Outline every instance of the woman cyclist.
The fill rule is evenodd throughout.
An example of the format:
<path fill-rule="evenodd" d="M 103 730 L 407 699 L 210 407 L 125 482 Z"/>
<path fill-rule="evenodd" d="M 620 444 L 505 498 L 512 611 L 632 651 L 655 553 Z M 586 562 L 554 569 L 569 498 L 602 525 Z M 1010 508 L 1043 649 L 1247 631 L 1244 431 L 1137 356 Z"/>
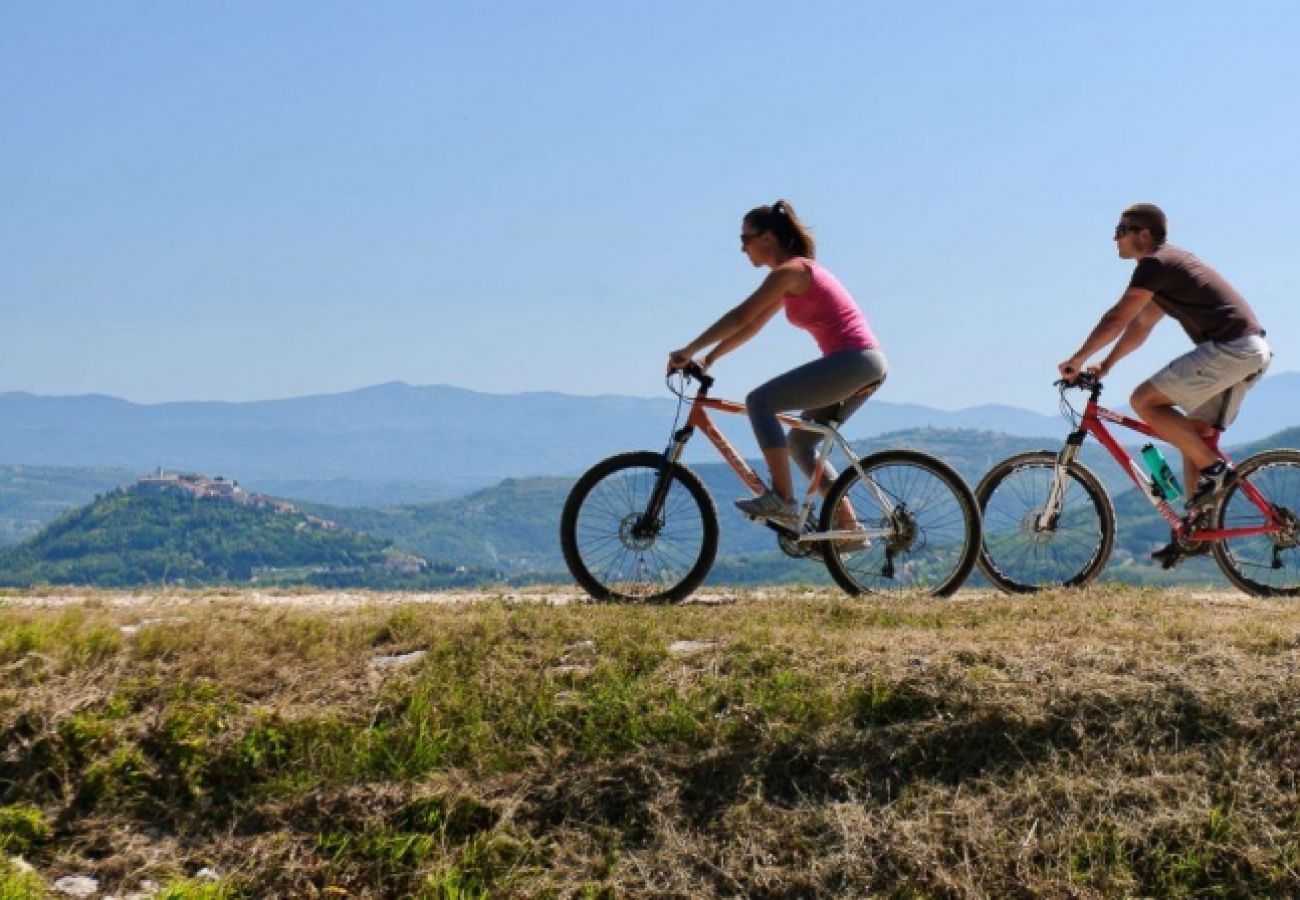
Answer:
<path fill-rule="evenodd" d="M 811 478 L 822 436 L 812 431 L 794 430 L 788 440 L 776 413 L 802 409 L 801 418 L 819 423 L 832 419 L 841 423 L 865 403 L 869 390 L 885 380 L 888 364 L 862 312 L 850 294 L 832 274 L 815 261 L 815 242 L 788 202 L 781 199 L 771 206 L 756 207 L 742 218 L 741 247 L 753 266 L 771 269 L 758 289 L 688 344 L 669 353 L 669 367 L 682 368 L 705 348 L 713 347 L 700 362 L 706 368 L 754 336 L 783 308 L 790 323 L 811 333 L 823 356 L 774 378 L 752 391 L 746 398 L 748 414 L 771 476 L 772 488 L 756 498 L 735 501 L 738 508 L 747 516 L 792 525 L 798 516 L 789 463 L 791 455 L 804 473 Z M 845 530 L 859 527 L 847 502 L 836 513 L 836 526 Z M 828 463 L 822 472 L 821 489 L 824 495 L 834 481 L 836 472 Z"/>

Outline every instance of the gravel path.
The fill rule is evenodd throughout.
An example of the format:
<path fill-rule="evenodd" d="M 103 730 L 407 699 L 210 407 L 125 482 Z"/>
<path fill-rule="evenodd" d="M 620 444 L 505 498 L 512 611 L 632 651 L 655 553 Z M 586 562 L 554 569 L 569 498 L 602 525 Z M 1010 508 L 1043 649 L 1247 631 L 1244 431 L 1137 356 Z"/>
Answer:
<path fill-rule="evenodd" d="M 173 590 L 167 589 L 131 591 L 64 589 L 0 592 L 0 605 L 53 608 L 80 605 L 95 605 L 124 608 L 153 605 L 234 604 L 330 608 L 349 608 L 390 604 L 434 604 L 441 605 L 483 602 L 529 603 L 556 605 L 589 602 L 589 597 L 575 588 L 563 586 L 541 586 L 537 587 L 416 592 L 380 591 L 285 591 L 246 589 Z M 700 590 L 689 599 L 689 604 L 714 605 L 746 600 L 809 598 L 844 596 L 835 588 L 796 588 L 775 586 L 758 588 L 720 588 Z M 1164 593 L 1177 594 L 1190 601 L 1223 605 L 1256 605 L 1263 602 L 1236 591 L 1193 587 L 1160 590 Z M 964 589 L 945 602 L 978 602 L 1004 596 L 990 589 Z"/>

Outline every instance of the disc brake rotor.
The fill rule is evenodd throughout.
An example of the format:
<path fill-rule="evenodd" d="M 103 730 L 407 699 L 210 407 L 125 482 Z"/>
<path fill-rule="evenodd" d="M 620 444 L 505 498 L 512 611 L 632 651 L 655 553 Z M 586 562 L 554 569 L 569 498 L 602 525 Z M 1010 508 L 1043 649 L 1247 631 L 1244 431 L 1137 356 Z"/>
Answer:
<path fill-rule="evenodd" d="M 1056 530 L 1042 529 L 1038 523 L 1043 511 L 1039 508 L 1028 511 L 1022 519 L 1020 526 L 1021 533 L 1035 546 L 1044 546 L 1053 542 L 1057 535 Z"/>
<path fill-rule="evenodd" d="M 629 549 L 639 551 L 647 550 L 654 545 L 658 529 L 646 529 L 641 526 L 642 516 L 638 513 L 633 512 L 624 517 L 620 522 L 619 535 L 622 544 Z"/>

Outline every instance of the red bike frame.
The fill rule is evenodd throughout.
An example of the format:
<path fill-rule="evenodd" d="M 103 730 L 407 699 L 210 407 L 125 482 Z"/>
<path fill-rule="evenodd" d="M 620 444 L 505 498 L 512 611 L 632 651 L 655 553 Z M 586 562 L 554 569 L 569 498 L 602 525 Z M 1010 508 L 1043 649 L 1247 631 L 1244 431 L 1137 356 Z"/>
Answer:
<path fill-rule="evenodd" d="M 1093 388 L 1078 429 L 1072 437 L 1078 435 L 1077 444 L 1081 444 L 1083 433 L 1091 434 L 1106 448 L 1115 460 L 1126 472 L 1179 537 L 1190 538 L 1200 541 L 1220 541 L 1233 538 L 1276 533 L 1284 527 L 1270 502 L 1247 480 L 1237 482 L 1239 489 L 1263 514 L 1267 524 L 1251 527 L 1194 529 L 1185 516 L 1180 516 L 1166 499 L 1158 494 L 1153 481 L 1146 472 L 1128 453 L 1111 434 L 1104 423 L 1110 422 L 1159 440 L 1163 440 L 1147 423 L 1112 411 L 1101 406 L 1098 401 L 1100 384 Z M 1231 459 L 1217 447 L 1222 430 L 1216 429 L 1212 438 L 1206 441 L 1207 446 L 1219 458 L 1231 465 Z"/>

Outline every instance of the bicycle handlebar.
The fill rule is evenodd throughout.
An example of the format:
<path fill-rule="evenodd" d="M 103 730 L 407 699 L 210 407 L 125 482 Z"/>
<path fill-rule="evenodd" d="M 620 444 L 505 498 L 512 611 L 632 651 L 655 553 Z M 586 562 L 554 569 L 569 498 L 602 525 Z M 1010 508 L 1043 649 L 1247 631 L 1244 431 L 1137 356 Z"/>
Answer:
<path fill-rule="evenodd" d="M 1100 379 L 1091 373 L 1084 371 L 1080 371 L 1073 381 L 1062 379 L 1055 381 L 1053 385 L 1060 388 L 1077 388 L 1081 390 L 1088 391 L 1099 389 L 1102 385 Z"/>
<path fill-rule="evenodd" d="M 704 369 L 696 361 L 692 360 L 685 365 L 679 368 L 669 368 L 667 375 L 671 377 L 674 373 L 679 373 L 688 379 L 693 379 L 699 382 L 702 388 L 707 391 L 714 384 L 714 379 L 705 373 Z"/>

